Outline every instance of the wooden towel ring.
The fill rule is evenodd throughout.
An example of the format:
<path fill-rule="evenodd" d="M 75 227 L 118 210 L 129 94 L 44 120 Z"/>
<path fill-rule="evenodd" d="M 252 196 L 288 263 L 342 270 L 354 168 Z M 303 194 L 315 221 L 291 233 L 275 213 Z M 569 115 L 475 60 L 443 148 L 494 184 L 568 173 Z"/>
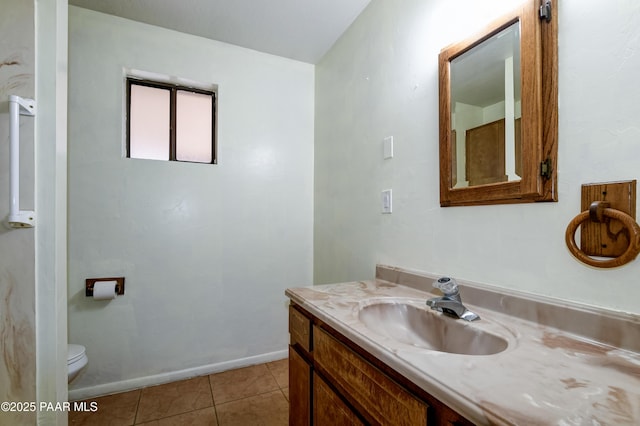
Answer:
<path fill-rule="evenodd" d="M 582 262 L 591 266 L 603 268 L 610 268 L 624 265 L 637 257 L 640 252 L 640 225 L 629 215 L 619 210 L 611 208 L 603 208 L 595 202 L 590 210 L 583 211 L 570 222 L 566 230 L 565 237 L 566 243 L 572 255 Z M 574 237 L 577 229 L 581 223 L 589 219 L 595 220 L 601 219 L 603 216 L 620 221 L 629 231 L 630 242 L 626 251 L 621 255 L 612 259 L 604 260 L 594 259 L 583 252 L 577 245 Z M 595 217 L 597 211 L 597 219 Z"/>

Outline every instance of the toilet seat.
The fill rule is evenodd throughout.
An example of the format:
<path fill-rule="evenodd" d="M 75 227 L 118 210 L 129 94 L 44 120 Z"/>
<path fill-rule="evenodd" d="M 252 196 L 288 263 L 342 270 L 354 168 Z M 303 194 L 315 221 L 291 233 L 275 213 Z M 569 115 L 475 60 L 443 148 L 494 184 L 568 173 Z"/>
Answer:
<path fill-rule="evenodd" d="M 68 350 L 67 365 L 72 364 L 78 361 L 84 357 L 86 349 L 84 346 L 75 344 L 68 344 Z"/>

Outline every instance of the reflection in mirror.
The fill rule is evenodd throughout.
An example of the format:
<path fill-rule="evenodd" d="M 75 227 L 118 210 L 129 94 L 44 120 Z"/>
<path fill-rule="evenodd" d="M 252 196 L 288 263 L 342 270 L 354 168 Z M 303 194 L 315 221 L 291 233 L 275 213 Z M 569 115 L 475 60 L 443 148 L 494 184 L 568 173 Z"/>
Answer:
<path fill-rule="evenodd" d="M 520 120 L 521 116 L 520 45 L 520 20 L 450 61 L 452 148 L 455 153 L 452 157 L 453 188 L 521 180 Z"/>

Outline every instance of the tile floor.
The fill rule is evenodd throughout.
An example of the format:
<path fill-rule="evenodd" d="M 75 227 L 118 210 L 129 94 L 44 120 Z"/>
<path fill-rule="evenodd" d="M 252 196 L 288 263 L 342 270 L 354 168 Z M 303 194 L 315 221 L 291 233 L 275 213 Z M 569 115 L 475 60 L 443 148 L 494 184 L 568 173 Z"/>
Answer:
<path fill-rule="evenodd" d="M 236 426 L 258 425 L 271 426 L 288 425 L 288 359 L 282 360 L 195 378 L 87 400 L 88 403 L 95 401 L 98 406 L 97 412 L 70 412 L 69 417 L 69 425 L 114 426 L 144 425 L 163 426 L 186 425 L 203 426 Z"/>

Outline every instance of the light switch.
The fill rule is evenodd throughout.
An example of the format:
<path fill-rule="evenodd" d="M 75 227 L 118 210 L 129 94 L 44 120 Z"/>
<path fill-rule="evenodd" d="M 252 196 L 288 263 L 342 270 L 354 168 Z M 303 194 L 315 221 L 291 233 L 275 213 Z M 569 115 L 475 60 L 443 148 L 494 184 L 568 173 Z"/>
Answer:
<path fill-rule="evenodd" d="M 393 158 L 393 136 L 388 136 L 390 137 L 385 137 L 383 142 L 384 148 L 384 159 L 388 159 Z"/>
<path fill-rule="evenodd" d="M 390 189 L 382 191 L 382 213 L 384 214 L 388 214 L 392 213 L 392 191 L 393 190 Z"/>

